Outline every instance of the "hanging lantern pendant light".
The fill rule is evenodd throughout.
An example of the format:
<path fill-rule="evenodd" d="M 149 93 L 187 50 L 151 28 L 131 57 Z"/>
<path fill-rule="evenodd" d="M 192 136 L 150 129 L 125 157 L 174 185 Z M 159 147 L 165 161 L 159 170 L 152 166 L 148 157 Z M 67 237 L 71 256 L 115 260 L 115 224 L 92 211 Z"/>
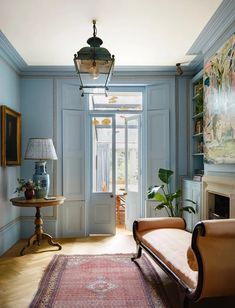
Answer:
<path fill-rule="evenodd" d="M 74 56 L 74 62 L 77 74 L 79 75 L 80 81 L 80 90 L 82 91 L 82 95 L 90 93 L 104 93 L 105 95 L 108 88 L 108 83 L 110 80 L 114 65 L 114 55 L 111 56 L 109 52 L 106 48 L 100 47 L 104 42 L 97 36 L 96 22 L 97 21 L 93 20 L 93 37 L 89 38 L 86 42 L 91 46 L 81 48 Z"/>

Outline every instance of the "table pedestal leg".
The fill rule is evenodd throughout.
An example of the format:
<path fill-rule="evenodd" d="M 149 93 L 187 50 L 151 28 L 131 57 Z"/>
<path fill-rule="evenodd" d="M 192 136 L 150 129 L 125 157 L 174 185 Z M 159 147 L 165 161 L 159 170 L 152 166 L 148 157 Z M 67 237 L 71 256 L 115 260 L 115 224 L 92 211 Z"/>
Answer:
<path fill-rule="evenodd" d="M 47 239 L 49 245 L 56 246 L 60 249 L 57 250 L 61 250 L 62 248 L 62 246 L 60 244 L 53 241 L 51 236 L 43 231 L 43 220 L 42 220 L 39 207 L 36 207 L 36 212 L 34 224 L 35 224 L 35 231 L 33 235 L 28 239 L 27 245 L 24 246 L 20 253 L 21 257 L 24 253 L 24 250 L 28 247 L 35 244 L 37 242 L 38 245 L 40 245 L 40 241 L 43 239 Z"/>
<path fill-rule="evenodd" d="M 27 245 L 24 246 L 20 253 L 21 256 L 23 256 L 24 252 L 24 250 L 28 247 L 32 245 L 34 245 L 37 240 L 37 236 L 38 235 L 34 234 L 28 239 Z"/>
<path fill-rule="evenodd" d="M 62 248 L 62 247 L 58 242 L 54 242 L 52 238 L 52 236 L 48 235 L 50 234 L 44 233 L 42 235 L 42 239 L 47 239 L 49 245 L 54 246 L 56 246 L 60 248 L 57 250 L 61 250 Z"/>

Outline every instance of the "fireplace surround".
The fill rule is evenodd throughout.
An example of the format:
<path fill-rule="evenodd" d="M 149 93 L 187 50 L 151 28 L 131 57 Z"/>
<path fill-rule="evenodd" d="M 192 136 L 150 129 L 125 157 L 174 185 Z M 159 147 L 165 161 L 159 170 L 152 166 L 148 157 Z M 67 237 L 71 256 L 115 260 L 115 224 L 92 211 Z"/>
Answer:
<path fill-rule="evenodd" d="M 207 219 L 216 218 L 215 202 L 216 198 L 218 203 L 219 201 L 219 206 L 216 206 L 219 208 L 219 212 L 226 213 L 221 215 L 222 217 L 225 216 L 224 218 L 235 218 L 235 178 L 231 176 L 223 177 L 225 176 L 217 176 L 207 175 L 202 177 L 202 182 L 203 196 L 202 219 Z M 223 208 L 224 205 L 224 210 Z"/>

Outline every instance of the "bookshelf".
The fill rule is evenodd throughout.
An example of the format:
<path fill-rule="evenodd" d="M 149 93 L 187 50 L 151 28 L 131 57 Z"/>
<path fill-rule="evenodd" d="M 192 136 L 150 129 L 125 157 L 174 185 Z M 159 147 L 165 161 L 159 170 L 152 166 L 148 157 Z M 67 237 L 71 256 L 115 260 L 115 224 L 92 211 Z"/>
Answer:
<path fill-rule="evenodd" d="M 192 138 L 191 144 L 192 144 L 191 150 L 192 170 L 192 175 L 193 179 L 198 180 L 202 179 L 201 178 L 204 173 L 204 152 L 203 129 L 203 125 L 204 107 L 203 84 L 203 79 L 202 72 L 199 72 L 192 80 L 192 99 L 191 118 L 192 126 L 191 130 L 192 134 L 191 138 Z"/>

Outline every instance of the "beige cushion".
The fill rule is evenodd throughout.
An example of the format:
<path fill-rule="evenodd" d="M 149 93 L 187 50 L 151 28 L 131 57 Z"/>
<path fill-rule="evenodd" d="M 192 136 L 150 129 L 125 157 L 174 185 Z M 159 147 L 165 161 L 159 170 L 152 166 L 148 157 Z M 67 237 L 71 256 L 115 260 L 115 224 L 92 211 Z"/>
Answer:
<path fill-rule="evenodd" d="M 164 229 L 160 229 L 141 232 L 138 232 L 138 235 L 143 243 L 151 249 L 171 270 L 191 289 L 195 289 L 197 285 L 198 272 L 192 270 L 189 266 L 187 259 L 187 250 L 191 243 L 191 233 L 180 229 L 175 229 L 168 228 Z"/>
<path fill-rule="evenodd" d="M 194 271 L 198 271 L 198 265 L 196 257 L 194 253 L 194 252 L 191 247 L 188 247 L 187 254 L 187 260 L 190 268 Z"/>

